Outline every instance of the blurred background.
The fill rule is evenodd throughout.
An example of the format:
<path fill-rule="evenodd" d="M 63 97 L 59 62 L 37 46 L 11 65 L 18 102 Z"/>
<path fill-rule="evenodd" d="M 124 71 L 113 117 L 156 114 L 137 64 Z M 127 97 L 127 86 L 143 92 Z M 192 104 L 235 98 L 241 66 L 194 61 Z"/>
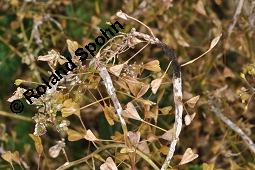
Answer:
<path fill-rule="evenodd" d="M 208 104 L 208 96 L 212 95 L 218 99 L 223 113 L 242 129 L 255 142 L 254 128 L 255 118 L 254 90 L 255 84 L 255 0 L 246 0 L 240 5 L 240 0 L 225 1 L 221 0 L 130 0 L 6 0 L 0 0 L 0 155 L 6 151 L 18 151 L 24 168 L 37 169 L 37 156 L 33 141 L 28 135 L 34 131 L 35 124 L 31 119 L 37 109 L 26 104 L 23 113 L 15 114 L 11 112 L 8 101 L 19 84 L 16 80 L 36 81 L 49 70 L 46 64 L 35 59 L 40 55 L 45 55 L 49 50 L 53 49 L 65 56 L 69 56 L 66 41 L 68 39 L 75 41 L 82 45 L 94 41 L 95 37 L 101 34 L 99 30 L 109 21 L 116 19 L 115 13 L 120 10 L 148 25 L 159 39 L 175 50 L 181 64 L 197 57 L 208 49 L 213 38 L 222 33 L 223 35 L 219 43 L 213 50 L 200 60 L 182 68 L 184 101 L 196 95 L 201 95 L 195 111 L 197 113 L 193 123 L 182 131 L 177 151 L 177 155 L 184 152 L 186 147 L 190 147 L 200 155 L 196 160 L 177 169 L 199 170 L 208 168 L 215 169 L 255 169 L 254 153 L 250 151 L 238 135 L 230 129 L 212 113 Z M 112 127 L 108 125 L 101 109 L 88 109 L 84 112 L 90 113 L 82 116 L 86 125 L 96 131 L 101 138 L 109 139 L 117 127 Z M 75 160 L 87 154 L 88 143 L 83 141 L 67 142 L 67 152 L 71 160 Z M 166 57 L 159 53 L 158 49 L 148 47 L 143 53 L 143 59 L 147 61 L 157 56 L 162 63 L 162 67 L 167 68 Z M 43 169 L 54 169 L 64 163 L 64 157 L 59 157 L 55 159 L 46 156 L 42 164 Z M 42 138 L 45 151 L 57 140 L 54 130 L 49 130 Z M 145 28 L 138 24 L 126 22 L 119 20 L 125 24 L 125 33 L 134 27 L 141 32 L 146 32 Z M 0 169 L 11 169 L 11 165 L 0 157 Z M 159 154 L 164 158 L 167 153 L 162 149 Z M 17 164 L 13 163 L 14 169 L 22 169 Z M 236 12 L 238 5 L 241 9 L 240 14 Z M 146 170 L 146 165 L 140 167 Z M 166 129 L 171 127 L 165 125 Z"/>

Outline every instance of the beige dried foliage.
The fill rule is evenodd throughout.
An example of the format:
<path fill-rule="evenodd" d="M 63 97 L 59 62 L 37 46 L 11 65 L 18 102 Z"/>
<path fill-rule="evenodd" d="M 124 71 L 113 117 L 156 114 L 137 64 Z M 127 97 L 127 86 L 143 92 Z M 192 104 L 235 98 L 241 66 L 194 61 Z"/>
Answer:
<path fill-rule="evenodd" d="M 117 121 L 118 119 L 116 116 L 115 111 L 114 113 L 114 109 L 111 105 L 110 107 L 108 106 L 104 106 L 103 110 L 104 112 L 105 117 L 110 126 L 114 125 L 114 120 Z"/>
<path fill-rule="evenodd" d="M 138 93 L 140 97 L 141 96 L 141 92 L 146 90 L 147 86 L 142 82 L 140 82 L 134 78 L 129 77 L 125 77 L 124 80 L 128 86 L 129 88 L 129 89 L 134 96 L 138 96 Z M 141 91 L 142 88 L 146 89 Z"/>
<path fill-rule="evenodd" d="M 150 154 L 150 150 L 148 145 L 146 141 L 141 141 L 137 146 L 137 148 L 141 151 L 146 154 Z"/>
<path fill-rule="evenodd" d="M 151 86 L 153 94 L 157 94 L 156 93 L 160 86 L 162 82 L 162 78 L 157 78 L 159 79 L 156 79 L 151 82 Z"/>
<path fill-rule="evenodd" d="M 73 114 L 78 115 L 76 116 L 80 116 L 80 108 L 79 104 L 76 104 L 78 103 L 72 101 L 72 99 L 69 99 L 65 100 L 63 104 L 63 109 L 62 107 L 61 112 L 63 117 L 67 117 Z"/>
<path fill-rule="evenodd" d="M 121 73 L 122 70 L 124 66 L 124 64 L 121 64 L 117 65 L 110 67 L 110 72 L 116 76 L 118 77 Z"/>
<path fill-rule="evenodd" d="M 38 136 L 32 135 L 34 134 L 29 134 L 29 136 L 33 139 L 37 153 L 40 155 L 43 153 L 43 146 L 41 140 L 42 139 Z"/>
<path fill-rule="evenodd" d="M 141 88 L 136 97 L 139 98 L 143 96 L 148 90 L 150 87 L 150 85 L 144 84 L 141 86 Z"/>
<path fill-rule="evenodd" d="M 191 108 L 194 108 L 196 104 L 200 97 L 200 95 L 193 97 L 187 101 L 186 100 L 187 105 Z"/>
<path fill-rule="evenodd" d="M 154 60 L 149 62 L 145 64 L 144 65 L 144 69 L 149 70 L 155 72 L 160 72 L 161 70 L 160 65 L 158 60 Z"/>
<path fill-rule="evenodd" d="M 133 132 L 129 131 L 128 134 L 127 134 L 130 141 L 132 145 L 137 145 L 139 143 L 140 139 L 141 136 L 139 131 L 135 132 Z"/>
<path fill-rule="evenodd" d="M 205 16 L 207 16 L 205 9 L 205 7 L 202 0 L 199 0 L 195 6 L 194 7 L 197 12 Z"/>
<path fill-rule="evenodd" d="M 77 131 L 70 129 L 67 130 L 68 140 L 71 141 L 77 141 L 83 138 L 85 136 L 83 134 Z"/>
<path fill-rule="evenodd" d="M 168 106 L 164 107 L 158 110 L 163 114 L 164 115 L 170 114 L 168 113 L 172 110 L 172 106 Z"/>
<path fill-rule="evenodd" d="M 193 153 L 192 149 L 191 148 L 187 148 L 183 156 L 182 157 L 181 161 L 180 161 L 179 165 L 182 165 L 188 163 L 192 161 L 198 157 L 198 154 Z"/>
<path fill-rule="evenodd" d="M 188 125 L 186 126 L 190 125 L 196 114 L 196 113 L 195 111 L 192 115 L 186 114 L 188 115 L 185 115 L 184 119 L 185 125 Z"/>
<path fill-rule="evenodd" d="M 126 14 L 125 13 L 124 14 L 121 10 L 117 12 L 116 15 L 117 16 L 122 19 L 127 20 L 128 19 Z"/>
<path fill-rule="evenodd" d="M 138 113 L 136 109 L 132 103 L 130 101 L 127 105 L 127 108 L 124 110 L 123 115 L 125 117 L 137 120 L 141 120 L 141 118 Z"/>
<path fill-rule="evenodd" d="M 173 139 L 174 132 L 173 129 L 171 129 L 169 130 L 159 137 L 161 138 L 168 141 L 172 141 Z"/>
<path fill-rule="evenodd" d="M 98 140 L 91 130 L 89 129 L 88 128 L 86 135 L 83 137 L 87 140 L 92 141 L 97 141 Z"/>
<path fill-rule="evenodd" d="M 75 56 L 75 52 L 78 48 L 79 47 L 77 42 L 76 41 L 72 41 L 68 39 L 66 41 L 68 49 L 68 50 L 73 58 Z"/>
<path fill-rule="evenodd" d="M 9 151 L 7 151 L 1 154 L 2 159 L 3 159 L 9 163 L 12 164 L 13 161 L 20 165 L 21 161 L 20 163 L 20 158 L 19 153 L 20 152 L 16 151 L 13 153 Z"/>
<path fill-rule="evenodd" d="M 118 170 L 118 169 L 115 163 L 111 157 L 108 157 L 105 162 L 106 163 L 104 163 L 100 166 L 100 170 Z"/>
<path fill-rule="evenodd" d="M 163 144 L 159 150 L 163 155 L 167 155 L 169 150 L 169 147 L 168 147 L 164 145 Z"/>

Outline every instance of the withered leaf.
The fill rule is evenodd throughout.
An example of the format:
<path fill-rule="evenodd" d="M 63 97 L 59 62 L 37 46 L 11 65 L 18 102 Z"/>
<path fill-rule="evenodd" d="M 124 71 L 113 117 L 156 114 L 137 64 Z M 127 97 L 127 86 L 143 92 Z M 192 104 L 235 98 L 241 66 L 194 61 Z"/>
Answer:
<path fill-rule="evenodd" d="M 39 155 L 41 155 L 43 151 L 43 146 L 41 140 L 42 139 L 38 136 L 32 135 L 34 134 L 29 134 L 29 135 L 33 140 L 34 141 L 36 150 Z"/>
<path fill-rule="evenodd" d="M 186 102 L 190 108 L 194 108 L 196 104 L 200 97 L 200 95 L 193 97 Z"/>
<path fill-rule="evenodd" d="M 77 141 L 83 138 L 84 136 L 84 135 L 77 131 L 70 129 L 67 130 L 68 140 L 71 141 Z"/>
<path fill-rule="evenodd" d="M 157 104 L 149 100 L 146 100 L 141 98 L 136 100 L 144 104 L 145 105 L 149 105 L 149 106 Z"/>
<path fill-rule="evenodd" d="M 57 141 L 57 144 L 49 148 L 49 155 L 53 158 L 59 157 L 58 156 L 59 154 L 62 149 L 64 149 L 65 145 L 65 144 L 64 140 L 61 140 Z"/>
<path fill-rule="evenodd" d="M 97 141 L 98 140 L 95 135 L 94 135 L 90 129 L 88 129 L 86 134 L 84 138 L 87 140 L 92 141 Z"/>
<path fill-rule="evenodd" d="M 164 145 L 162 146 L 161 147 L 159 150 L 163 155 L 167 155 L 169 151 L 169 147 L 168 147 Z"/>
<path fill-rule="evenodd" d="M 76 56 L 75 55 L 75 52 L 78 48 L 79 47 L 77 42 L 76 41 L 72 41 L 68 39 L 66 41 L 68 47 L 68 51 L 69 51 L 72 57 Z"/>
<path fill-rule="evenodd" d="M 219 35 L 212 40 L 210 46 L 209 50 L 210 50 L 216 46 L 220 39 L 222 35 L 221 33 L 220 35 Z"/>
<path fill-rule="evenodd" d="M 108 157 L 105 162 L 106 163 L 104 163 L 100 166 L 100 170 L 118 170 L 118 169 L 116 165 L 111 157 Z"/>
<path fill-rule="evenodd" d="M 169 130 L 162 135 L 159 137 L 168 141 L 172 141 L 173 137 L 173 129 L 171 129 Z"/>
<path fill-rule="evenodd" d="M 103 109 L 105 117 L 107 121 L 111 126 L 114 125 L 114 120 L 116 120 L 117 119 L 114 111 L 113 107 L 105 106 Z"/>
<path fill-rule="evenodd" d="M 184 122 L 185 120 L 185 125 L 188 125 L 186 126 L 190 125 L 190 124 L 194 118 L 196 114 L 196 112 L 195 112 L 191 115 L 187 114 L 186 116 L 185 114 Z"/>
<path fill-rule="evenodd" d="M 158 60 L 154 60 L 149 62 L 145 64 L 144 65 L 144 69 L 156 72 L 160 72 L 161 70 L 160 65 Z"/>
<path fill-rule="evenodd" d="M 72 99 L 69 99 L 65 100 L 63 104 L 63 109 L 62 107 L 61 112 L 63 117 L 67 117 L 73 114 L 78 115 L 76 116 L 80 116 L 80 108 L 79 104 L 76 104 L 78 103 L 72 101 Z"/>
<path fill-rule="evenodd" d="M 141 118 L 138 113 L 136 109 L 132 103 L 130 101 L 127 105 L 127 107 L 123 112 L 123 116 L 129 118 L 131 118 L 137 120 L 141 120 Z"/>
<path fill-rule="evenodd" d="M 13 157 L 12 159 L 13 155 L 10 151 L 6 151 L 8 152 L 3 153 L 1 156 L 3 159 L 11 164 L 12 164 Z"/>
<path fill-rule="evenodd" d="M 141 89 L 141 88 L 144 84 L 135 79 L 130 77 L 127 77 L 124 79 L 128 86 L 131 92 L 134 96 L 137 96 Z"/>
<path fill-rule="evenodd" d="M 128 134 L 127 134 L 130 141 L 132 145 L 137 145 L 139 143 L 140 139 L 140 132 L 139 131 L 135 132 L 129 131 Z"/>
<path fill-rule="evenodd" d="M 150 87 L 150 85 L 145 84 L 143 85 L 142 85 L 140 90 L 138 94 L 137 93 L 137 98 L 139 98 L 143 96 L 148 90 Z"/>
<path fill-rule="evenodd" d="M 117 16 L 120 18 L 125 19 L 123 20 L 127 20 L 128 19 L 126 14 L 125 13 L 124 14 L 121 10 L 117 12 L 116 15 Z"/>
<path fill-rule="evenodd" d="M 58 146 L 60 145 L 57 144 L 49 148 L 49 155 L 53 158 L 59 157 L 58 156 L 59 154 L 62 149 L 63 148 Z"/>
<path fill-rule="evenodd" d="M 150 154 L 150 150 L 146 141 L 144 141 L 140 142 L 137 146 L 137 148 L 141 151 L 146 154 Z"/>
<path fill-rule="evenodd" d="M 195 10 L 199 13 L 206 16 L 207 15 L 205 9 L 204 5 L 202 0 L 199 0 L 195 6 Z"/>
<path fill-rule="evenodd" d="M 165 115 L 170 114 L 168 113 L 172 110 L 172 106 L 168 106 L 164 107 L 158 110 L 161 111 L 163 115 Z"/>
<path fill-rule="evenodd" d="M 117 65 L 110 67 L 111 74 L 112 72 L 114 75 L 118 77 L 120 74 L 124 66 L 124 64 L 118 64 L 120 65 Z"/>
<path fill-rule="evenodd" d="M 120 153 L 124 153 L 122 154 L 127 153 L 131 153 L 135 152 L 135 148 L 133 147 L 125 147 L 121 149 L 120 152 Z"/>
<path fill-rule="evenodd" d="M 198 154 L 194 154 L 191 148 L 187 148 L 183 156 L 182 157 L 181 162 L 178 164 L 181 165 L 188 163 L 192 161 L 198 157 Z"/>
<path fill-rule="evenodd" d="M 162 78 L 160 78 L 153 80 L 151 83 L 151 85 L 153 94 L 157 94 L 156 93 L 160 86 L 162 81 Z"/>

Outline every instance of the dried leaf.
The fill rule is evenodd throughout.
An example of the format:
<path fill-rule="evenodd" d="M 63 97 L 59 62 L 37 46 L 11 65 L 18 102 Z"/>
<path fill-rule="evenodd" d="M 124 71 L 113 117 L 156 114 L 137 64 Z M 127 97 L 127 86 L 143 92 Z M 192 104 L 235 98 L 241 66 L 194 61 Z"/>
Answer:
<path fill-rule="evenodd" d="M 13 154 L 9 151 L 6 152 L 1 155 L 1 156 L 3 159 L 11 164 L 12 164 L 12 162 L 13 158 L 12 160 Z"/>
<path fill-rule="evenodd" d="M 144 141 L 140 142 L 137 146 L 137 148 L 141 151 L 146 154 L 150 154 L 150 150 L 146 141 L 142 142 Z"/>
<path fill-rule="evenodd" d="M 210 50 L 216 46 L 220 39 L 222 35 L 221 33 L 220 35 L 214 38 L 211 42 L 209 50 Z"/>
<path fill-rule="evenodd" d="M 114 125 L 114 120 L 118 120 L 117 119 L 115 115 L 114 108 L 112 107 L 105 106 L 103 109 L 105 117 L 107 121 L 111 126 Z"/>
<path fill-rule="evenodd" d="M 142 85 L 142 86 L 136 97 L 139 98 L 143 96 L 148 90 L 150 87 L 150 85 L 147 85 L 146 84 Z"/>
<path fill-rule="evenodd" d="M 185 121 L 185 125 L 188 125 L 186 126 L 190 125 L 190 124 L 194 118 L 196 114 L 196 112 L 195 112 L 191 115 L 187 114 L 184 119 Z"/>
<path fill-rule="evenodd" d="M 135 152 L 135 148 L 133 147 L 128 148 L 130 147 L 124 147 L 126 148 L 122 148 L 120 151 L 120 153 L 124 154 L 128 153 L 132 153 Z"/>
<path fill-rule="evenodd" d="M 140 139 L 140 132 L 139 131 L 135 132 L 133 132 L 129 131 L 127 135 L 132 145 L 137 145 L 139 143 Z"/>
<path fill-rule="evenodd" d="M 214 48 L 216 46 L 220 39 L 222 35 L 221 33 L 219 36 L 215 37 L 212 41 L 210 45 L 210 48 L 205 52 L 198 57 L 196 57 L 196 58 L 181 65 L 181 66 L 185 66 L 189 64 L 193 63 L 199 59 L 201 58 L 212 50 L 212 48 Z"/>
<path fill-rule="evenodd" d="M 23 94 L 26 90 L 26 89 L 18 87 L 16 91 L 15 91 L 13 96 L 12 96 L 6 101 L 11 102 L 15 100 L 23 98 Z"/>
<path fill-rule="evenodd" d="M 20 164 L 20 159 L 19 152 L 18 151 L 14 151 L 16 152 L 12 153 L 12 160 L 18 164 Z"/>
<path fill-rule="evenodd" d="M 161 84 L 162 80 L 162 78 L 160 78 L 153 80 L 151 83 L 151 85 L 153 94 L 157 94 L 156 93 Z"/>
<path fill-rule="evenodd" d="M 141 120 L 141 118 L 138 113 L 134 106 L 130 101 L 127 105 L 127 108 L 124 110 L 123 115 L 125 117 L 131 118 L 137 120 Z"/>
<path fill-rule="evenodd" d="M 75 55 L 75 52 L 78 48 L 79 47 L 77 42 L 76 41 L 72 41 L 68 39 L 66 41 L 68 47 L 68 51 L 69 51 L 72 57 L 76 56 Z"/>
<path fill-rule="evenodd" d="M 126 14 L 125 13 L 124 14 L 121 10 L 117 12 L 116 15 L 117 16 L 120 18 L 125 19 L 123 20 L 127 20 L 128 19 Z"/>
<path fill-rule="evenodd" d="M 172 106 L 169 106 L 159 109 L 162 113 L 164 115 L 170 114 L 168 113 L 172 110 Z"/>
<path fill-rule="evenodd" d="M 87 140 L 92 141 L 97 141 L 98 140 L 95 135 L 94 135 L 90 129 L 88 129 L 86 134 L 84 138 Z"/>
<path fill-rule="evenodd" d="M 128 86 L 131 92 L 134 96 L 137 96 L 141 89 L 141 87 L 145 84 L 141 82 L 140 82 L 135 79 L 130 77 L 127 77 L 124 79 Z"/>
<path fill-rule="evenodd" d="M 207 16 L 204 6 L 203 1 L 201 0 L 199 0 L 195 6 L 195 10 L 199 13 L 203 15 Z"/>
<path fill-rule="evenodd" d="M 111 74 L 112 72 L 114 75 L 118 77 L 120 74 L 124 66 L 124 64 L 118 64 L 120 65 L 117 65 L 110 67 Z"/>
<path fill-rule="evenodd" d="M 169 147 L 168 147 L 164 145 L 162 146 L 161 147 L 159 150 L 163 155 L 167 155 L 169 151 Z"/>
<path fill-rule="evenodd" d="M 49 155 L 53 158 L 59 157 L 58 156 L 60 152 L 65 146 L 65 142 L 62 140 L 61 140 L 57 142 L 57 144 L 49 148 Z"/>
<path fill-rule="evenodd" d="M 196 104 L 200 97 L 200 95 L 193 97 L 186 102 L 190 108 L 194 108 Z"/>
<path fill-rule="evenodd" d="M 129 91 L 129 87 L 127 86 L 126 82 L 121 79 L 117 80 L 116 82 L 121 88 L 126 90 Z"/>
<path fill-rule="evenodd" d="M 84 135 L 77 131 L 70 129 L 67 130 L 68 140 L 71 141 L 77 141 L 83 138 L 84 136 Z"/>
<path fill-rule="evenodd" d="M 41 140 L 42 139 L 38 136 L 32 135 L 34 134 L 29 134 L 29 135 L 33 140 L 34 141 L 36 150 L 39 155 L 41 155 L 43 151 L 43 146 Z"/>
<path fill-rule="evenodd" d="M 198 157 L 198 154 L 194 154 L 191 148 L 187 148 L 183 156 L 182 157 L 181 162 L 178 164 L 181 165 L 188 163 L 192 161 Z"/>
<path fill-rule="evenodd" d="M 156 72 L 160 72 L 161 70 L 159 63 L 159 61 L 158 60 L 154 60 L 149 62 L 145 64 L 144 65 L 144 69 Z"/>
<path fill-rule="evenodd" d="M 208 163 L 203 163 L 202 166 L 203 170 L 214 170 L 214 163 L 206 164 Z"/>
<path fill-rule="evenodd" d="M 59 154 L 62 149 L 62 148 L 58 146 L 58 144 L 55 145 L 49 148 L 49 155 L 53 158 L 59 157 L 58 156 Z"/>
<path fill-rule="evenodd" d="M 138 101 L 144 104 L 144 105 L 148 105 L 151 106 L 157 104 L 149 100 L 146 100 L 141 98 L 136 100 Z"/>
<path fill-rule="evenodd" d="M 106 163 L 104 163 L 100 166 L 100 170 L 118 170 L 118 169 L 116 165 L 111 157 L 108 157 L 105 162 Z"/>
<path fill-rule="evenodd" d="M 61 112 L 63 117 L 67 117 L 73 114 L 78 115 L 76 116 L 80 116 L 80 108 L 79 104 L 76 103 L 71 100 L 73 99 L 68 99 L 66 100 L 65 100 L 63 104 L 63 109 L 62 107 Z"/>
<path fill-rule="evenodd" d="M 168 141 L 172 141 L 173 137 L 173 129 L 171 129 L 169 130 L 159 137 L 161 138 Z"/>
<path fill-rule="evenodd" d="M 50 50 L 52 51 L 48 51 L 48 54 L 43 56 L 40 56 L 36 59 L 42 61 L 47 61 L 50 65 L 54 65 L 52 64 L 56 65 L 57 61 L 62 65 L 63 64 L 67 61 L 65 57 L 61 55 L 60 54 L 60 53 L 54 50 Z"/>

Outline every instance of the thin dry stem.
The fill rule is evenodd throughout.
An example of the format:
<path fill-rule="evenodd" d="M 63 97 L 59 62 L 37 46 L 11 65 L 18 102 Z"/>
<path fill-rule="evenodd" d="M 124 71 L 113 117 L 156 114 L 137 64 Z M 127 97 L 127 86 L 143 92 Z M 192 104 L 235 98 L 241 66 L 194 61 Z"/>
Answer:
<path fill-rule="evenodd" d="M 235 132 L 241 137 L 245 144 L 254 155 L 255 153 L 255 145 L 251 139 L 245 134 L 241 128 L 240 128 L 233 122 L 223 114 L 219 107 L 216 106 L 216 102 L 212 99 L 209 99 L 209 104 L 211 108 L 211 111 L 221 120 L 231 129 Z"/>
<path fill-rule="evenodd" d="M 110 97 L 113 103 L 121 124 L 125 137 L 126 137 L 127 133 L 127 126 L 125 121 L 121 114 L 122 114 L 123 110 L 123 109 L 117 97 L 114 86 L 113 85 L 112 80 L 105 66 L 99 66 L 98 70 L 100 75 L 103 80 L 104 86 L 105 86 Z"/>
<path fill-rule="evenodd" d="M 233 30 L 233 29 L 235 26 L 237 22 L 238 17 L 240 14 L 242 10 L 244 2 L 244 0 L 239 0 L 238 5 L 237 3 L 237 7 L 235 13 L 233 17 L 233 21 L 231 25 L 229 26 L 228 31 L 228 35 L 230 36 Z"/>

